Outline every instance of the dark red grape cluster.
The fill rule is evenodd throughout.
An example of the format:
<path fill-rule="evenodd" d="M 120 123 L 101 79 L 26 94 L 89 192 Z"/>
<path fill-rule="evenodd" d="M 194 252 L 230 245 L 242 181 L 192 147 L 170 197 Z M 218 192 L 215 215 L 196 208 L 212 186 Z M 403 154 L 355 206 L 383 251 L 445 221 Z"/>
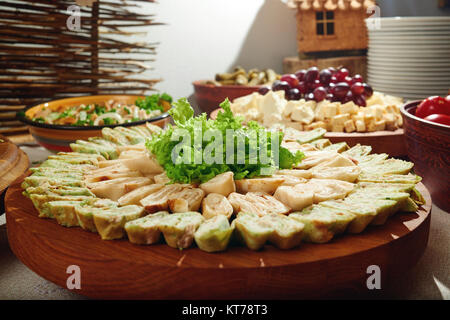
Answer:
<path fill-rule="evenodd" d="M 302 98 L 306 100 L 313 100 L 319 102 L 325 99 L 334 102 L 339 102 L 344 103 L 352 101 L 359 106 L 366 106 L 366 99 L 372 96 L 373 90 L 363 79 L 361 75 L 357 74 L 351 77 L 347 68 L 342 68 L 337 69 L 330 67 L 319 71 L 318 67 L 312 67 L 306 70 L 302 69 L 293 74 L 285 74 L 278 80 L 274 81 L 271 88 L 266 86 L 260 88 L 258 92 L 264 96 L 270 90 L 276 91 L 285 90 L 285 96 L 287 100 L 298 100 Z"/>

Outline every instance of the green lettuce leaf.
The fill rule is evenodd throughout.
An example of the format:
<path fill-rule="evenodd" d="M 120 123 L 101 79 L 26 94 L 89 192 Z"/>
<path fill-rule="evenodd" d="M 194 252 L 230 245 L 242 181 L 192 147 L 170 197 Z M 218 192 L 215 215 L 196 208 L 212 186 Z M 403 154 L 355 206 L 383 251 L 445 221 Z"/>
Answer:
<path fill-rule="evenodd" d="M 185 97 L 175 102 L 169 113 L 173 118 L 175 126 L 169 126 L 164 130 L 147 141 L 146 146 L 165 170 L 172 182 L 187 183 L 201 183 L 209 180 L 222 172 L 233 171 L 235 179 L 251 178 L 258 176 L 270 175 L 277 169 L 289 169 L 302 160 L 304 156 L 299 150 L 295 155 L 280 145 L 284 134 L 280 131 L 270 132 L 256 122 L 250 122 L 244 127 L 242 117 L 234 116 L 230 107 L 230 103 L 227 98 L 221 105 L 222 110 L 215 120 L 208 119 L 205 113 L 194 118 L 194 111 Z M 206 161 L 203 156 L 205 150 L 213 150 L 212 155 L 216 156 L 215 151 L 219 150 L 216 162 Z M 279 148 L 278 156 L 279 166 L 275 163 L 276 154 L 272 154 L 273 141 L 277 141 Z M 227 153 L 227 139 L 234 139 L 234 149 Z M 222 137 L 222 141 L 216 141 L 216 136 L 206 137 L 205 132 L 213 132 Z M 187 138 L 188 142 L 179 148 L 180 142 Z M 238 140 L 242 144 L 243 148 L 238 148 Z M 178 151 L 174 157 L 172 153 L 174 150 Z M 180 129 L 184 130 L 181 136 Z M 196 164 L 195 159 L 199 159 Z"/>

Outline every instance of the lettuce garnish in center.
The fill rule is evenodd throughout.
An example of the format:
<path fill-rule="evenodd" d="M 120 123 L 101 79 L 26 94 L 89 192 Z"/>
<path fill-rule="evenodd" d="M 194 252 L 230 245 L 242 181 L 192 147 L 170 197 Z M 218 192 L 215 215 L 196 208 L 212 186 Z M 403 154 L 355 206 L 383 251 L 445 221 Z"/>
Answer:
<path fill-rule="evenodd" d="M 239 179 L 270 175 L 277 169 L 290 169 L 304 158 L 304 154 L 298 150 L 294 155 L 287 149 L 281 146 L 283 135 L 282 131 L 270 131 L 255 122 L 250 122 L 244 127 L 242 117 L 234 116 L 230 108 L 230 103 L 227 98 L 220 106 L 224 111 L 219 112 L 216 120 L 207 119 L 206 113 L 194 117 L 194 111 L 185 97 L 173 103 L 173 107 L 169 112 L 175 122 L 175 127 L 170 125 L 164 130 L 147 141 L 146 146 L 165 170 L 172 182 L 187 183 L 200 183 L 208 181 L 217 175 L 229 171 L 234 172 L 234 178 Z M 275 161 L 278 157 L 278 165 Z"/>

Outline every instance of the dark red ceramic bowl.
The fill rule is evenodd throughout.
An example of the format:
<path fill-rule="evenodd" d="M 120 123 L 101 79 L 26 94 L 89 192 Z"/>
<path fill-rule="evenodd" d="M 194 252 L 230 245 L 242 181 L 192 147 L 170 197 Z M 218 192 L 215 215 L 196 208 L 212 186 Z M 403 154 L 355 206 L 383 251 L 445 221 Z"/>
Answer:
<path fill-rule="evenodd" d="M 407 151 L 409 157 L 415 164 L 414 168 L 415 172 L 423 178 L 423 182 L 431 193 L 432 201 L 440 208 L 448 212 L 450 211 L 450 126 L 427 121 L 414 115 L 417 107 L 421 100 L 408 103 L 401 107 L 401 111 L 404 121 L 404 128 Z"/>
<path fill-rule="evenodd" d="M 230 85 L 216 86 L 211 84 L 207 84 L 205 80 L 193 81 L 195 98 L 198 105 L 201 110 L 209 115 L 212 111 L 218 108 L 221 102 L 222 102 L 227 98 L 231 101 L 236 98 L 250 94 L 257 91 L 262 86 L 252 86 Z"/>

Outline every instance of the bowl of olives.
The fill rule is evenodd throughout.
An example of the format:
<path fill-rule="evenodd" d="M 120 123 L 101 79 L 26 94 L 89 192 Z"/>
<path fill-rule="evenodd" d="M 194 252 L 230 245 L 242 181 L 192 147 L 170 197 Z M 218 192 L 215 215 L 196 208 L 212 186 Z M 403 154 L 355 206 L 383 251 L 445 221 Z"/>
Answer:
<path fill-rule="evenodd" d="M 262 70 L 256 69 L 250 69 L 247 71 L 241 67 L 236 67 L 232 72 L 220 73 L 216 74 L 214 80 L 201 80 L 193 82 L 195 99 L 200 109 L 208 114 L 219 107 L 219 104 L 227 98 L 231 101 L 239 97 L 250 94 L 268 86 L 271 86 L 275 81 L 280 80 L 280 75 L 271 69 L 266 69 Z"/>

